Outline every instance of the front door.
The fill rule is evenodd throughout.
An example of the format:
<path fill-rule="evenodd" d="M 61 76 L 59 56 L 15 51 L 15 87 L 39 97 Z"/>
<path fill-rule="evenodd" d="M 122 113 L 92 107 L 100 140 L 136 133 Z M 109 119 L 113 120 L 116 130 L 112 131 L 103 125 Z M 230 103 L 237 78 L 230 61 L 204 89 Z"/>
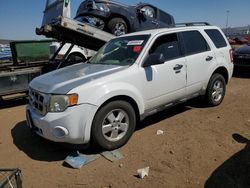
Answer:
<path fill-rule="evenodd" d="M 166 59 L 165 63 L 160 65 L 156 65 L 144 68 L 145 74 L 145 79 L 143 80 L 144 88 L 144 98 L 146 102 L 146 109 L 150 109 L 166 104 L 170 103 L 173 101 L 180 99 L 185 96 L 186 80 L 186 67 L 185 58 L 181 55 L 179 45 L 178 39 L 176 34 L 170 34 L 158 37 L 154 43 L 149 51 L 149 54 L 156 53 L 162 53 Z"/>

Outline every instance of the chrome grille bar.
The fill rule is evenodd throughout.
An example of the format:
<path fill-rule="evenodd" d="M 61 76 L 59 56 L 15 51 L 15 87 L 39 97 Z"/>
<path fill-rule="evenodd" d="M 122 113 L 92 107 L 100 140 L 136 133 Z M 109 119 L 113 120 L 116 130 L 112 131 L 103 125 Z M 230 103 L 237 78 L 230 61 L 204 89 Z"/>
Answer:
<path fill-rule="evenodd" d="M 29 103 L 35 111 L 39 113 L 41 115 L 45 115 L 46 113 L 46 106 L 45 95 L 39 92 L 34 90 L 35 89 L 30 88 L 29 91 Z"/>

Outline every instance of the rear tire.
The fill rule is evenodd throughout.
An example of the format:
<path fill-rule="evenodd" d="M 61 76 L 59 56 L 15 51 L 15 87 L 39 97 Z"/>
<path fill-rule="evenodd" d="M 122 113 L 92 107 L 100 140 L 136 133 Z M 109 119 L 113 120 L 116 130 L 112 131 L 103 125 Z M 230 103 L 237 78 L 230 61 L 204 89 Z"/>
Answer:
<path fill-rule="evenodd" d="M 136 117 L 135 112 L 132 106 L 128 103 L 124 101 L 114 101 L 107 104 L 100 109 L 96 114 L 93 121 L 91 134 L 94 142 L 102 148 L 108 150 L 113 150 L 118 148 L 126 144 L 132 135 L 134 131 L 136 124 Z"/>
<path fill-rule="evenodd" d="M 118 36 L 123 35 L 128 33 L 128 27 L 125 21 L 121 18 L 114 18 L 110 20 L 108 24 L 108 26 L 107 26 L 109 31 L 116 36 Z"/>
<path fill-rule="evenodd" d="M 210 79 L 207 89 L 206 96 L 206 98 L 208 105 L 213 106 L 217 106 L 221 104 L 224 98 L 226 90 L 226 85 L 225 78 L 220 74 L 216 73 L 215 75 L 214 73 Z"/>

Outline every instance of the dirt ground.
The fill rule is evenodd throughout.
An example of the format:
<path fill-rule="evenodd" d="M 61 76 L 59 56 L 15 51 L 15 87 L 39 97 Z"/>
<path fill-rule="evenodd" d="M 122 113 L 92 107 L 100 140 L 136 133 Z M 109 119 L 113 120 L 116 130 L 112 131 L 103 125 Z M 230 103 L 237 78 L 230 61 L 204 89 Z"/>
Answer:
<path fill-rule="evenodd" d="M 130 142 L 118 150 L 126 157 L 118 162 L 112 163 L 102 157 L 78 170 L 63 166 L 63 160 L 73 151 L 64 145 L 53 143 L 41 138 L 30 131 L 26 125 L 25 116 L 25 106 L 26 100 L 12 100 L 4 102 L 0 108 L 0 168 L 18 168 L 22 169 L 23 188 L 57 188 L 106 187 L 135 187 L 165 188 L 180 187 L 191 188 L 206 187 L 210 188 L 215 187 L 250 187 L 250 140 L 250 96 L 250 71 L 237 73 L 228 86 L 224 101 L 219 107 L 209 108 L 202 104 L 200 100 L 194 100 L 149 117 L 140 123 Z M 136 175 L 136 170 L 146 166 L 150 167 L 149 176 L 144 179 L 139 179 Z M 98 153 L 99 151 L 93 148 L 81 150 L 81 153 Z M 163 135 L 155 135 L 158 129 L 165 131 Z"/>

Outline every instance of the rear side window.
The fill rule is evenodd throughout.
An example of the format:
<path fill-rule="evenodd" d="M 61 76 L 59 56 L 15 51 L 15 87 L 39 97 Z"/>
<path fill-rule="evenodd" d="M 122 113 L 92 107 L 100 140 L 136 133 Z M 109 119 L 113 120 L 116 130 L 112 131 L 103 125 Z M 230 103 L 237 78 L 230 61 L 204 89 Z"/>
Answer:
<path fill-rule="evenodd" d="M 204 52 L 210 50 L 210 49 L 206 41 L 202 35 L 197 31 L 189 31 L 185 32 L 182 32 L 183 39 L 184 43 L 185 51 L 185 55 L 190 55 L 199 53 Z"/>
<path fill-rule="evenodd" d="M 172 17 L 170 15 L 165 13 L 161 11 L 159 11 L 159 17 L 160 21 L 168 24 L 169 25 L 173 25 L 174 24 L 173 21 Z"/>
<path fill-rule="evenodd" d="M 179 47 L 178 39 L 176 34 L 167 34 L 169 35 L 165 35 L 158 38 L 155 42 L 151 48 L 149 52 L 150 54 L 153 53 L 162 53 L 164 56 L 166 60 L 172 60 L 180 57 L 181 55 Z"/>
<path fill-rule="evenodd" d="M 220 32 L 218 30 L 214 29 L 207 29 L 209 30 L 205 30 L 205 31 L 210 38 L 213 42 L 215 44 L 216 48 L 222 48 L 227 46 L 227 44 L 224 38 Z"/>

